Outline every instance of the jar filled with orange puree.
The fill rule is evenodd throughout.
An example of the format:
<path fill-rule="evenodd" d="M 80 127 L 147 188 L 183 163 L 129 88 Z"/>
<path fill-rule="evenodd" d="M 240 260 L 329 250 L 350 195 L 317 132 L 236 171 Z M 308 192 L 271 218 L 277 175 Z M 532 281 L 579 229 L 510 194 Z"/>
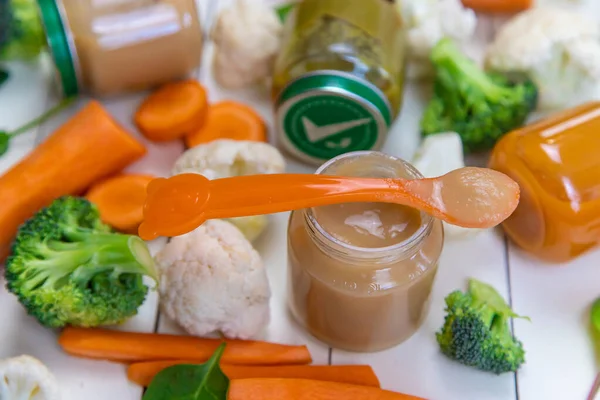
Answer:
<path fill-rule="evenodd" d="M 37 0 L 50 52 L 54 63 L 57 81 L 63 94 L 68 97 L 82 93 L 98 96 L 106 96 L 148 89 L 174 80 L 189 77 L 200 65 L 203 40 L 203 35 L 195 0 Z"/>
<path fill-rule="evenodd" d="M 430 296 L 443 244 L 443 230 L 441 222 L 420 211 L 402 205 L 379 203 L 346 203 L 291 212 L 288 229 L 288 282 L 289 304 L 293 315 L 311 334 L 333 347 L 360 352 L 378 351 L 394 346 L 408 339 L 420 326 L 428 311 Z M 317 170 L 317 174 L 369 177 L 382 177 L 415 179 L 423 177 L 413 166 L 402 160 L 374 151 L 360 151 L 341 155 L 325 163 Z"/>
<path fill-rule="evenodd" d="M 549 262 L 566 262 L 597 246 L 600 241 L 600 138 L 600 102 L 591 102 L 559 113 L 509 133 L 498 142 L 492 152 L 489 166 L 509 176 L 519 184 L 521 192 L 519 204 L 515 211 L 503 224 L 504 231 L 514 243 L 534 255 Z"/>

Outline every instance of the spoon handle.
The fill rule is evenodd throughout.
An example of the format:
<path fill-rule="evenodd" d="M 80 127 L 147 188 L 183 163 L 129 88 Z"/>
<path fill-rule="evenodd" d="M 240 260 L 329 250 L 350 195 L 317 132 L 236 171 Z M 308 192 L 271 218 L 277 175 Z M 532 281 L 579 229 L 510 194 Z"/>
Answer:
<path fill-rule="evenodd" d="M 405 180 L 385 178 L 354 178 L 322 175 L 302 174 L 270 174 L 266 175 L 252 175 L 218 179 L 210 181 L 210 195 L 206 209 L 206 215 L 207 219 L 220 218 L 226 218 L 275 213 L 334 204 L 353 202 L 388 202 L 409 205 L 410 199 L 404 188 Z"/>

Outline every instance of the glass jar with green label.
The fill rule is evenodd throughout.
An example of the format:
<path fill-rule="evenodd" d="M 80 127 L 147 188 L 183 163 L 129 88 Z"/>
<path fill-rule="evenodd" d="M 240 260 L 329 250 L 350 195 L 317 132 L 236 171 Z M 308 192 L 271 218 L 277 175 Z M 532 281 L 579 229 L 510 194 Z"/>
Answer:
<path fill-rule="evenodd" d="M 283 47 L 276 62 L 273 80 L 273 96 L 275 101 L 276 121 L 280 144 L 291 154 L 314 165 L 344 153 L 361 150 L 376 150 L 383 144 L 389 128 L 401 106 L 404 77 L 406 32 L 397 8 L 391 3 L 381 0 L 303 0 L 287 15 Z"/>

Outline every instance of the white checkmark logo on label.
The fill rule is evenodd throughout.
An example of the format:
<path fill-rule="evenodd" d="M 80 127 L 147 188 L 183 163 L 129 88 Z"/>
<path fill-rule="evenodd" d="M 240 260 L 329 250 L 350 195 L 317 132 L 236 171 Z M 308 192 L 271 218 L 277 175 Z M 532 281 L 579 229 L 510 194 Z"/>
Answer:
<path fill-rule="evenodd" d="M 317 127 L 311 120 L 303 116 L 301 120 L 308 140 L 313 143 L 338 133 L 360 126 L 364 125 L 370 122 L 372 118 L 364 118 L 352 121 L 349 121 Z"/>

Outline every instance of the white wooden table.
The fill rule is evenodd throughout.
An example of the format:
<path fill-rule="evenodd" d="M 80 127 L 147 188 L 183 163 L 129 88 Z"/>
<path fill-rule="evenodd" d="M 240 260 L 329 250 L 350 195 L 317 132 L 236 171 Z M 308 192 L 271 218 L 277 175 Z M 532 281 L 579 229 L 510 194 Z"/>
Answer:
<path fill-rule="evenodd" d="M 587 333 L 587 313 L 589 305 L 600 292 L 600 251 L 594 251 L 567 265 L 557 266 L 545 265 L 529 257 L 507 243 L 500 231 L 488 231 L 470 239 L 446 243 L 434 290 L 430 314 L 420 330 L 407 342 L 390 350 L 373 354 L 355 354 L 330 348 L 309 336 L 292 321 L 285 306 L 286 242 L 287 213 L 274 216 L 272 225 L 256 245 L 267 266 L 272 289 L 272 321 L 262 339 L 287 343 L 307 343 L 317 364 L 367 363 L 372 365 L 386 388 L 437 400 L 584 400 L 595 375 L 595 366 Z M 467 277 L 474 277 L 493 284 L 512 304 L 516 312 L 531 317 L 532 322 L 520 320 L 514 323 L 515 334 L 524 342 L 528 361 L 517 374 L 493 375 L 467 368 L 446 359 L 438 350 L 434 334 L 443 322 L 444 297 L 455 288 L 464 289 Z M 29 353 L 47 364 L 59 380 L 66 400 L 139 400 L 143 390 L 127 381 L 123 365 L 72 358 L 61 352 L 56 342 L 56 332 L 43 328 L 27 315 L 13 296 L 7 292 L 0 277 L 0 358 Z M 0 128 L 14 128 L 54 104 L 56 100 L 48 85 L 49 70 L 44 62 L 34 65 L 10 64 L 12 79 L 0 91 Z M 402 114 L 393 129 L 384 151 L 410 160 L 417 144 L 417 126 L 426 96 L 418 85 L 409 85 Z M 210 70 L 212 46 L 208 43 L 199 79 L 208 89 L 211 102 L 229 98 L 245 101 L 256 107 L 268 121 L 273 121 L 267 93 L 247 92 L 225 92 L 213 83 Z M 0 159 L 0 173 L 9 168 L 80 107 L 82 102 L 49 123 L 18 138 L 12 145 L 10 152 Z M 173 162 L 184 149 L 181 143 L 156 144 L 148 143 L 149 156 L 130 167 L 131 171 L 167 175 Z M 118 329 L 165 333 L 179 332 L 178 328 L 158 312 L 157 294 L 151 294 L 137 316 Z M 143 94 L 103 102 L 108 110 L 132 132 L 136 132 L 131 122 L 132 115 Z M 201 12 L 207 31 L 218 8 L 227 4 L 227 0 L 201 1 Z M 290 160 L 288 171 L 311 173 L 313 169 Z M 483 41 L 491 32 L 489 21 L 482 24 L 479 36 Z M 160 239 L 150 244 L 153 252 L 157 252 L 166 240 Z"/>

